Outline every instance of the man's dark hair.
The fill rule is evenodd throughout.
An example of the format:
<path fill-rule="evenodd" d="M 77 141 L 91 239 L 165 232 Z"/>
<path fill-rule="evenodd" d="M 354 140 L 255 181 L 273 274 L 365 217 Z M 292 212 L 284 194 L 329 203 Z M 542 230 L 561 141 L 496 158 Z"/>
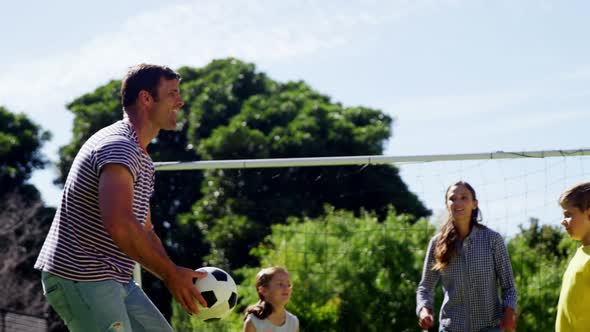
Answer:
<path fill-rule="evenodd" d="M 140 64 L 130 68 L 122 81 L 121 90 L 121 102 L 124 108 L 133 105 L 136 101 L 140 91 L 144 90 L 150 93 L 157 102 L 159 98 L 157 90 L 161 78 L 168 80 L 180 80 L 180 75 L 176 72 L 168 67 L 164 66 L 148 64 Z"/>

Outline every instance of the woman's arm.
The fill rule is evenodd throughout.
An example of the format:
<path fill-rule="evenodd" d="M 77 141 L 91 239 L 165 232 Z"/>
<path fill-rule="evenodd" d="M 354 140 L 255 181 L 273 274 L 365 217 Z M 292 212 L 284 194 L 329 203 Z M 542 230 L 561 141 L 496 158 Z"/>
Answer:
<path fill-rule="evenodd" d="M 422 276 L 420 283 L 419 283 L 416 295 L 416 313 L 419 318 L 419 324 L 422 329 L 429 329 L 434 325 L 434 321 L 432 313 L 434 308 L 434 290 L 440 278 L 440 274 L 439 271 L 433 271 L 432 268 L 435 262 L 435 257 L 434 253 L 437 240 L 434 236 L 429 243 L 424 262 Z"/>
<path fill-rule="evenodd" d="M 504 315 L 502 322 L 502 327 L 509 331 L 516 328 L 517 293 L 515 286 L 514 277 L 508 252 L 503 239 L 497 232 L 494 241 L 494 258 L 496 273 L 502 292 Z"/>

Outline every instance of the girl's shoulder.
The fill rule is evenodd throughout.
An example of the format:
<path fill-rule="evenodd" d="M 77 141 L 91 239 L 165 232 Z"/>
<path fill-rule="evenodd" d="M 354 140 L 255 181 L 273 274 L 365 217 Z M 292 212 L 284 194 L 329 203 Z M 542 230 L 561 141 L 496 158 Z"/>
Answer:
<path fill-rule="evenodd" d="M 288 331 L 297 331 L 299 328 L 299 321 L 297 317 L 288 311 L 286 311 L 286 319 L 285 326 Z"/>
<path fill-rule="evenodd" d="M 254 315 L 253 313 L 249 313 L 246 317 L 245 321 L 250 321 L 257 322 L 264 321 Z"/>
<path fill-rule="evenodd" d="M 298 322 L 298 320 L 297 316 L 296 316 L 288 311 L 286 311 L 286 313 L 287 319 L 294 320 L 292 321 Z"/>
<path fill-rule="evenodd" d="M 261 319 L 257 317 L 251 313 L 246 318 L 245 323 L 250 322 L 254 326 L 257 331 L 264 331 L 270 328 L 278 328 L 267 319 Z M 287 311 L 286 312 L 286 319 L 284 324 L 280 328 L 284 329 L 287 331 L 295 331 L 299 326 L 299 322 L 298 317 Z"/>
<path fill-rule="evenodd" d="M 261 319 L 255 316 L 255 315 L 251 313 L 249 314 L 248 314 L 245 320 L 245 324 L 249 323 L 253 326 L 256 331 L 261 331 L 266 328 L 268 324 L 266 320 Z"/>

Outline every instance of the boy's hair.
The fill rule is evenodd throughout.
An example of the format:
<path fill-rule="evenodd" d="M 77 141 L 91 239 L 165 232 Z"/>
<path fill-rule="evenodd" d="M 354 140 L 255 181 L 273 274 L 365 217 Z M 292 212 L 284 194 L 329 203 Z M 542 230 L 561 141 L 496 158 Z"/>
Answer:
<path fill-rule="evenodd" d="M 563 207 L 569 206 L 577 208 L 581 210 L 581 211 L 585 211 L 590 208 L 590 182 L 583 182 L 585 183 L 580 183 L 574 186 L 562 193 L 559 199 L 559 204 Z"/>
<path fill-rule="evenodd" d="M 271 303 L 267 301 L 259 290 L 259 287 L 267 287 L 274 276 L 280 273 L 284 273 L 288 274 L 288 272 L 285 268 L 277 266 L 266 268 L 259 271 L 256 277 L 255 285 L 259 300 L 257 303 L 246 308 L 244 312 L 244 320 L 247 319 L 248 315 L 251 314 L 262 320 L 267 318 L 273 311 L 274 309 Z"/>
<path fill-rule="evenodd" d="M 158 95 L 157 90 L 161 78 L 168 80 L 180 80 L 180 75 L 176 72 L 168 67 L 164 66 L 148 64 L 140 64 L 129 68 L 129 69 L 122 81 L 121 88 L 121 102 L 124 108 L 133 105 L 136 101 L 140 91 L 144 90 L 150 93 L 155 100 L 158 101 Z"/>

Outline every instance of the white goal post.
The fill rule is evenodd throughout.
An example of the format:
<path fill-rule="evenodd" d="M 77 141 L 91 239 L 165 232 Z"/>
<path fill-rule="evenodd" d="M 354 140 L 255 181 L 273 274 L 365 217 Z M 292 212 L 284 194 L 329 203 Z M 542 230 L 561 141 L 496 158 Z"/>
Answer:
<path fill-rule="evenodd" d="M 174 171 L 208 169 L 234 169 L 257 168 L 303 167 L 318 166 L 368 165 L 377 165 L 397 163 L 445 161 L 499 159 L 536 158 L 576 156 L 590 156 L 590 149 L 576 149 L 572 150 L 552 150 L 509 152 L 500 151 L 487 153 L 445 154 L 430 155 L 398 156 L 371 155 L 365 156 L 321 157 L 295 158 L 253 159 L 231 160 L 215 160 L 184 162 L 173 161 L 169 162 L 155 162 L 154 164 L 157 171 Z"/>

